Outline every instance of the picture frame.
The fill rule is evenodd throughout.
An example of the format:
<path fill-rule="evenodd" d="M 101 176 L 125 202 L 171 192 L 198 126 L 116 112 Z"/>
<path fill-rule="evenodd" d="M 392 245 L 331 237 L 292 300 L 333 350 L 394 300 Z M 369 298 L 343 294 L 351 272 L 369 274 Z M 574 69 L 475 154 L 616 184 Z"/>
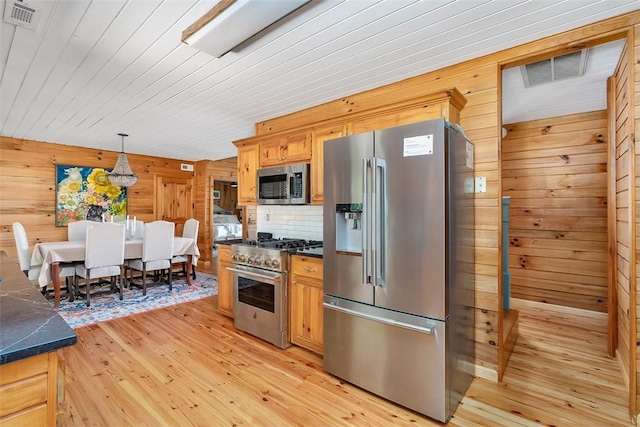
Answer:
<path fill-rule="evenodd" d="M 108 173 L 112 170 L 96 167 L 65 165 L 56 165 L 55 188 L 56 192 L 55 209 L 55 227 L 65 227 L 70 222 L 81 220 L 108 221 L 115 217 L 124 217 L 127 213 L 127 189 L 111 183 L 108 178 Z"/>
<path fill-rule="evenodd" d="M 213 199 L 216 200 L 220 200 L 221 196 L 220 190 L 213 190 Z"/>

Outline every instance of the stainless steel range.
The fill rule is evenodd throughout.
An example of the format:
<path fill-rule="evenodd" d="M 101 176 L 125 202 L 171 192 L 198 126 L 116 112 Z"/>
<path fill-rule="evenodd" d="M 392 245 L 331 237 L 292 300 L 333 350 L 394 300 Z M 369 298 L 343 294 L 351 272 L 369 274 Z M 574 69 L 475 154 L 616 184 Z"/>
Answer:
<path fill-rule="evenodd" d="M 280 348 L 287 348 L 290 344 L 288 338 L 288 320 L 287 280 L 289 260 L 289 253 L 295 250 L 323 246 L 321 241 L 308 241 L 300 239 L 268 239 L 245 241 L 240 244 L 231 245 L 233 266 L 227 269 L 233 272 L 234 324 L 237 329 L 244 331 L 267 341 Z"/>

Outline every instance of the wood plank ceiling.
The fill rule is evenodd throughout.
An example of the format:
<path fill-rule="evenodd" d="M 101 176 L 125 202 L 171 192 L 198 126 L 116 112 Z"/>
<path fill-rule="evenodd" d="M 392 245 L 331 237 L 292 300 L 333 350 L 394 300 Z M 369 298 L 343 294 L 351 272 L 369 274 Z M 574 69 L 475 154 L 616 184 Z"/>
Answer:
<path fill-rule="evenodd" d="M 253 123 L 400 80 L 637 9 L 637 0 L 494 1 L 476 0 L 313 1 L 219 60 L 180 42 L 181 32 L 217 3 L 213 0 L 28 0 L 28 4 L 41 9 L 42 17 L 35 31 L 2 22 L 0 36 L 0 135 L 117 151 L 121 150 L 118 131 L 130 134 L 125 146 L 127 152 L 195 161 L 231 157 L 237 153 L 230 141 L 253 135 Z M 3 12 L 5 3 L 19 0 L 0 0 Z"/>

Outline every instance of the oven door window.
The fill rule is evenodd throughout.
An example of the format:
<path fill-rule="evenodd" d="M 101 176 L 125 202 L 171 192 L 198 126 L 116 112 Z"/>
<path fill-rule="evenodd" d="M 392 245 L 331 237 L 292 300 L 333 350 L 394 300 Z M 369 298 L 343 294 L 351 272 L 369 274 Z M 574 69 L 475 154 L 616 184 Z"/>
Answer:
<path fill-rule="evenodd" d="M 272 313 L 275 313 L 275 288 L 273 285 L 238 275 L 237 279 L 238 293 L 238 301 Z"/>

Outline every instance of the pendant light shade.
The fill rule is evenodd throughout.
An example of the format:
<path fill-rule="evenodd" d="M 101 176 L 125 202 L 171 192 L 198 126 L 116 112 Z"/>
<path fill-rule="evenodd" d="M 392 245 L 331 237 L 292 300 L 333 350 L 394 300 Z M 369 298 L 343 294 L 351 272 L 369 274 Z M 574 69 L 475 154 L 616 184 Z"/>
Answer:
<path fill-rule="evenodd" d="M 123 187 L 128 187 L 134 185 L 137 181 L 138 177 L 133 172 L 129 165 L 127 157 L 124 151 L 124 137 L 129 136 L 126 134 L 120 133 L 118 134 L 122 139 L 122 150 L 118 157 L 115 165 L 111 173 L 108 174 L 109 180 L 114 184 Z"/>

